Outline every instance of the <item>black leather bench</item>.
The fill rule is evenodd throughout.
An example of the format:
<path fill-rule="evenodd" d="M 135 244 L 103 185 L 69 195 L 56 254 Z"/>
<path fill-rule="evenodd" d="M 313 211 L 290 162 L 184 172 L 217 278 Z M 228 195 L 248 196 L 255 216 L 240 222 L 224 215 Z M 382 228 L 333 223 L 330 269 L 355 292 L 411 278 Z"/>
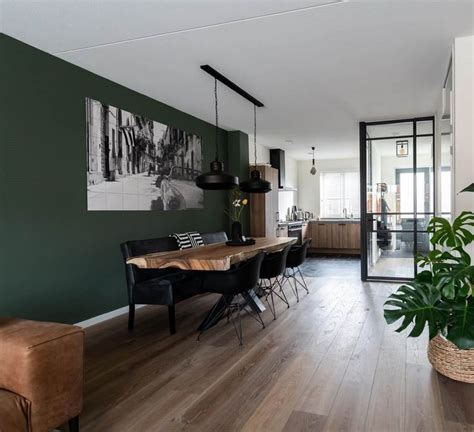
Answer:
<path fill-rule="evenodd" d="M 134 265 L 126 264 L 127 259 L 136 256 L 158 252 L 178 250 L 178 245 L 174 237 L 162 237 L 160 238 L 128 241 L 121 244 L 121 249 L 124 260 L 128 293 L 129 309 L 128 327 L 133 330 L 136 304 L 143 304 L 164 305 L 168 306 L 169 322 L 170 334 L 176 333 L 175 305 L 188 298 L 201 293 L 201 279 L 198 273 L 185 271 L 174 268 L 160 269 L 141 269 Z M 201 234 L 204 244 L 217 243 L 227 241 L 227 234 L 221 231 Z"/>

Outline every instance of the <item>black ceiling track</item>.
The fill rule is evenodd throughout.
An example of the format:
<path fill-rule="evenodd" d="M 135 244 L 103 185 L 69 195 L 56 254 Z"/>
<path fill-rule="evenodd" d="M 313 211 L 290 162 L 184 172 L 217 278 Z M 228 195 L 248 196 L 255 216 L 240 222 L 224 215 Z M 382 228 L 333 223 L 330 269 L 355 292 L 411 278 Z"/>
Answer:
<path fill-rule="evenodd" d="M 236 84 L 223 75 L 212 67 L 208 65 L 201 65 L 200 68 L 228 87 L 249 101 L 253 104 L 258 107 L 264 107 L 264 104 L 252 96 Z"/>

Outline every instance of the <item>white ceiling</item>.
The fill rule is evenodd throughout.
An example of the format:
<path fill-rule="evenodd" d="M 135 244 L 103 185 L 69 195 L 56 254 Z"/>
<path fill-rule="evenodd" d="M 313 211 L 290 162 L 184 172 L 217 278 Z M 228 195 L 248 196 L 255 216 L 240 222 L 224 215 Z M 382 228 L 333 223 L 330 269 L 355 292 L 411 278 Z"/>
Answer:
<path fill-rule="evenodd" d="M 315 145 L 318 158 L 355 157 L 358 153 L 358 121 L 416 116 L 432 114 L 442 86 L 454 37 L 474 34 L 473 0 L 354 0 L 329 6 L 315 7 L 331 0 L 78 0 L 4 0 L 0 14 L 3 18 L 0 29 L 5 33 L 91 71 L 208 121 L 213 122 L 212 79 L 199 68 L 202 63 L 211 65 L 266 104 L 258 113 L 258 142 L 264 146 L 284 148 L 297 159 L 308 159 L 311 145 Z M 228 130 L 238 129 L 251 133 L 253 112 L 249 103 L 228 89 L 220 87 L 220 120 Z"/>

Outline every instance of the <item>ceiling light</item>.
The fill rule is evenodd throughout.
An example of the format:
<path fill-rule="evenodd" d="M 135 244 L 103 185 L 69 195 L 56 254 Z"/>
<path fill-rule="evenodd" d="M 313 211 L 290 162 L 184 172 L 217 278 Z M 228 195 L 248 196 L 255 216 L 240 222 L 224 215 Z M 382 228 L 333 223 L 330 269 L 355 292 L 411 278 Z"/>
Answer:
<path fill-rule="evenodd" d="M 396 156 L 399 157 L 407 157 L 408 155 L 408 148 L 409 144 L 408 140 L 399 140 L 401 141 L 396 141 Z"/>
<path fill-rule="evenodd" d="M 252 193 L 266 193 L 271 191 L 271 183 L 261 178 L 261 174 L 257 169 L 257 158 L 256 135 L 256 106 L 254 103 L 254 170 L 252 170 L 249 180 L 245 180 L 240 184 L 240 188 L 243 192 Z"/>
<path fill-rule="evenodd" d="M 314 155 L 315 147 L 312 147 L 312 156 L 313 154 L 312 162 L 312 166 L 310 172 L 311 175 L 315 175 L 317 172 L 316 168 L 315 167 L 315 160 Z"/>
<path fill-rule="evenodd" d="M 224 166 L 223 162 L 219 161 L 218 154 L 218 109 L 217 86 L 217 79 L 215 78 L 214 94 L 215 98 L 215 114 L 216 118 L 215 127 L 215 160 L 210 163 L 210 171 L 200 175 L 196 178 L 195 182 L 198 187 L 205 190 L 225 190 L 232 189 L 239 185 L 239 179 L 234 175 L 224 172 Z"/>

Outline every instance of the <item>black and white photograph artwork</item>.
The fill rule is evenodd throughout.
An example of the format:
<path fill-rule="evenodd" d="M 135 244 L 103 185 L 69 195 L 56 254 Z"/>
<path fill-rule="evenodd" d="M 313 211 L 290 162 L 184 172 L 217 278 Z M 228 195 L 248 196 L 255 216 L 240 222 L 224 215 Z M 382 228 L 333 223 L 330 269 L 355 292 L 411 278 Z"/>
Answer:
<path fill-rule="evenodd" d="M 87 193 L 88 210 L 110 211 L 131 210 L 183 210 L 203 207 L 203 191 L 195 186 L 194 180 L 202 171 L 202 140 L 199 136 L 86 97 Z"/>

